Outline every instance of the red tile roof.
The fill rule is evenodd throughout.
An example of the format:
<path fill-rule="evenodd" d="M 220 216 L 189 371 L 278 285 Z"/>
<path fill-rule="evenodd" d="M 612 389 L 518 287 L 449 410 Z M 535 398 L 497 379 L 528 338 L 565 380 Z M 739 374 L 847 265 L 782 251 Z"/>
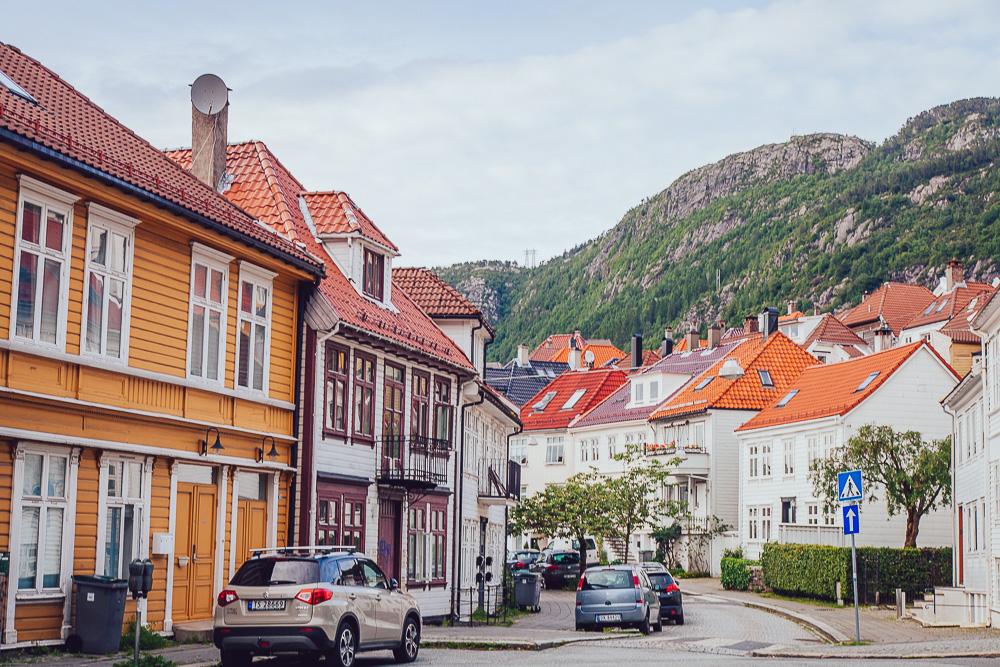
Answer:
<path fill-rule="evenodd" d="M 875 322 L 881 318 L 898 337 L 899 331 L 934 299 L 933 293 L 924 286 L 893 282 L 886 282 L 857 306 L 841 317 L 841 321 L 851 329 Z"/>
<path fill-rule="evenodd" d="M 619 361 L 626 358 L 627 354 L 612 344 L 605 344 L 585 343 L 581 350 L 582 354 L 580 358 L 585 360 L 588 352 L 594 352 L 594 367 L 601 367 L 615 361 Z M 549 358 L 548 361 L 560 363 L 568 363 L 570 348 L 566 347 L 558 351 Z"/>
<path fill-rule="evenodd" d="M 562 374 L 542 389 L 521 408 L 521 419 L 525 431 L 559 429 L 567 427 L 574 418 L 601 402 L 617 389 L 627 382 L 628 376 L 621 370 L 610 368 L 600 368 L 584 371 L 573 371 Z M 572 408 L 564 409 L 563 405 L 579 390 L 583 390 L 583 394 Z M 533 406 L 551 392 L 555 393 L 542 410 L 538 411 Z"/>
<path fill-rule="evenodd" d="M 578 349 L 583 347 L 586 343 L 586 339 L 578 332 L 570 334 L 554 334 L 549 336 L 530 353 L 529 358 L 532 361 L 551 361 L 555 355 L 559 353 L 562 349 L 568 348 L 570 339 L 576 339 Z"/>
<path fill-rule="evenodd" d="M 170 203 L 194 215 L 210 221 L 242 241 L 258 243 L 283 259 L 290 259 L 317 274 L 322 270 L 321 261 L 287 239 L 275 234 L 270 227 L 258 224 L 248 212 L 236 206 L 126 127 L 50 70 L 12 46 L 0 42 L 0 70 L 32 96 L 38 103 L 30 102 L 0 84 L 0 128 L 33 142 L 136 188 L 144 194 Z"/>
<path fill-rule="evenodd" d="M 432 317 L 439 316 L 448 317 L 463 316 L 474 318 L 483 316 L 480 309 L 449 284 L 445 282 L 432 270 L 425 268 L 394 268 L 392 272 L 394 285 L 405 289 L 409 296 Z"/>
<path fill-rule="evenodd" d="M 399 252 L 397 248 L 353 201 L 347 193 L 336 191 L 304 193 L 304 197 L 317 232 L 320 236 L 356 233 L 394 252 Z"/>
<path fill-rule="evenodd" d="M 298 204 L 298 197 L 304 194 L 301 185 L 261 141 L 254 141 L 228 146 L 226 171 L 236 177 L 226 194 L 238 200 L 253 215 L 277 227 L 291 239 L 304 245 L 308 251 L 325 261 L 327 275 L 319 284 L 319 290 L 344 325 L 427 355 L 468 371 L 474 369 L 467 357 L 413 301 L 404 290 L 393 291 L 392 301 L 397 311 L 382 307 L 361 295 L 342 272 L 310 230 Z M 183 161 L 183 152 L 172 151 L 171 155 Z"/>
<path fill-rule="evenodd" d="M 658 350 L 643 350 L 642 355 L 642 366 L 645 367 L 651 366 L 659 361 L 662 357 Z"/>
<path fill-rule="evenodd" d="M 982 297 L 987 297 L 995 291 L 991 286 L 969 287 L 959 286 L 948 292 L 938 296 L 924 309 L 920 312 L 905 325 L 906 329 L 944 321 L 949 321 L 961 314 L 975 298 L 977 304 L 986 300 Z"/>
<path fill-rule="evenodd" d="M 876 392 L 902 365 L 905 361 L 922 349 L 935 356 L 958 380 L 958 375 L 925 340 L 911 344 L 855 359 L 809 367 L 762 411 L 749 420 L 737 430 L 744 431 L 836 415 L 844 415 Z M 777 403 L 793 389 L 798 391 L 783 407 L 778 407 Z M 859 386 L 873 373 L 878 373 L 867 387 L 859 391 Z"/>
<path fill-rule="evenodd" d="M 760 410 L 785 392 L 785 388 L 806 368 L 818 361 L 779 331 L 769 336 L 766 341 L 759 335 L 745 340 L 690 382 L 650 416 L 652 420 L 702 412 L 712 409 Z M 720 377 L 718 372 L 729 358 L 737 361 L 744 371 L 743 375 L 736 379 Z M 768 371 L 773 382 L 774 387 L 764 387 L 759 374 L 760 369 Z M 714 379 L 701 389 L 696 389 L 708 376 Z"/>
<path fill-rule="evenodd" d="M 807 349 L 813 343 L 817 341 L 847 346 L 864 346 L 868 344 L 832 314 L 826 313 L 804 342 L 802 346 Z"/>
<path fill-rule="evenodd" d="M 676 352 L 682 352 L 687 351 L 687 339 L 688 338 L 684 337 L 675 343 L 673 350 Z M 708 347 L 708 339 L 699 339 L 699 348 L 702 349 Z"/>

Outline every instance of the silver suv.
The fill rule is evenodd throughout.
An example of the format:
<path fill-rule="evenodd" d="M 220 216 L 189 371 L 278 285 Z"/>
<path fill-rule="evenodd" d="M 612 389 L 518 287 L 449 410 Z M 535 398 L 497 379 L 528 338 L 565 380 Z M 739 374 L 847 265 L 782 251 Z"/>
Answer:
<path fill-rule="evenodd" d="M 398 589 L 397 581 L 387 579 L 374 561 L 350 547 L 292 547 L 284 549 L 261 551 L 245 562 L 219 596 L 215 614 L 213 639 L 220 652 L 223 667 L 248 666 L 255 655 L 297 654 L 310 659 L 324 654 L 328 663 L 342 667 L 352 667 L 358 652 L 391 649 L 398 663 L 413 662 L 418 656 L 421 631 L 420 611 L 414 597 Z"/>

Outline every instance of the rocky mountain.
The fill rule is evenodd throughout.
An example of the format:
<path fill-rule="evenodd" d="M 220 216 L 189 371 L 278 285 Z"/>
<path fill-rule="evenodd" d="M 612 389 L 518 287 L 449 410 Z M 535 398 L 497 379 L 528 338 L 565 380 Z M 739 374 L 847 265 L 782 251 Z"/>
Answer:
<path fill-rule="evenodd" d="M 439 269 L 443 277 L 479 304 L 497 325 L 498 337 L 491 351 L 494 358 L 510 358 L 518 342 L 535 343 L 551 332 L 577 329 L 624 344 L 633 331 L 645 331 L 651 346 L 664 325 L 705 327 L 713 319 L 735 322 L 765 306 L 795 300 L 800 308 L 840 309 L 889 278 L 933 284 L 949 259 L 964 259 L 968 276 L 982 281 L 996 277 L 1000 263 L 1000 99 L 975 98 L 937 107 L 910 119 L 895 135 L 877 144 L 854 137 L 829 133 L 793 137 L 786 143 L 761 146 L 686 173 L 664 190 L 628 210 L 617 224 L 602 235 L 532 269 L 496 262 L 467 263 Z"/>

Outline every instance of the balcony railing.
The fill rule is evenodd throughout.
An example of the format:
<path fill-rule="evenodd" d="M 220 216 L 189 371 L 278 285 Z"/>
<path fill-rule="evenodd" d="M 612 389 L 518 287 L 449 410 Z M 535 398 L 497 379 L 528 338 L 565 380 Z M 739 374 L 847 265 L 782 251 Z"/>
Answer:
<path fill-rule="evenodd" d="M 683 458 L 686 454 L 704 454 L 708 452 L 703 444 L 689 443 L 685 445 L 680 445 L 673 441 L 665 443 L 643 443 L 643 451 L 646 456 L 679 456 Z"/>
<path fill-rule="evenodd" d="M 845 542 L 842 528 L 834 525 L 827 525 L 778 523 L 777 542 L 783 543 L 812 544 L 830 546 L 844 546 Z"/>
<path fill-rule="evenodd" d="M 449 462 L 452 450 L 452 441 L 420 436 L 405 437 L 399 436 L 388 436 L 381 439 L 381 452 L 378 473 L 378 482 L 385 485 L 402 487 L 409 489 L 430 489 L 447 483 Z"/>
<path fill-rule="evenodd" d="M 521 473 L 521 467 L 519 463 L 501 458 L 489 458 L 480 461 L 478 474 L 479 492 L 479 498 L 486 501 L 492 500 L 503 501 L 520 499 Z"/>

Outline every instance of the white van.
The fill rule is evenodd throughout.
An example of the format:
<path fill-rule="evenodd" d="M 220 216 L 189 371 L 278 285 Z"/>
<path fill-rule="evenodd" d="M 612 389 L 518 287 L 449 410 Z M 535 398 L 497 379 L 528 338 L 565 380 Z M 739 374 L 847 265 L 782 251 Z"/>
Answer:
<path fill-rule="evenodd" d="M 579 543 L 577 539 L 558 538 L 554 538 L 545 545 L 544 550 L 554 550 L 579 551 Z M 597 564 L 599 561 L 599 557 L 596 542 L 593 537 L 587 537 L 586 540 L 587 561 L 588 565 Z"/>

